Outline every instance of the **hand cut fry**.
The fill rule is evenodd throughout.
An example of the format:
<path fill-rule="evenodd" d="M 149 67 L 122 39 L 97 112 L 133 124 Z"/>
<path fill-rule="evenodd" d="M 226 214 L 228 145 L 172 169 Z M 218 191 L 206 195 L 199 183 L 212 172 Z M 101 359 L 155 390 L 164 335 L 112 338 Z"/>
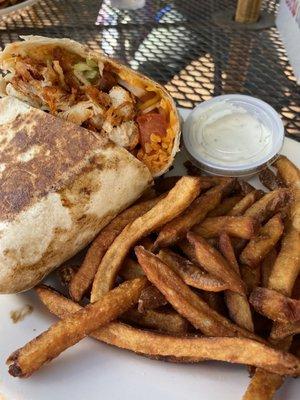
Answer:
<path fill-rule="evenodd" d="M 167 247 L 175 243 L 180 239 L 184 237 L 189 230 L 195 225 L 201 222 L 211 210 L 213 210 L 221 201 L 224 190 L 228 190 L 228 187 L 232 187 L 234 181 L 229 179 L 228 183 L 220 185 L 210 190 L 196 199 L 182 214 L 168 223 L 162 228 L 156 241 L 154 248 L 157 249 L 163 247 Z"/>
<path fill-rule="evenodd" d="M 295 165 L 285 156 L 280 156 L 278 160 L 276 161 L 275 165 L 277 168 L 279 174 L 287 186 L 291 188 L 293 195 L 294 199 L 293 203 L 291 207 L 291 214 L 293 225 L 300 233 L 300 169 Z"/>
<path fill-rule="evenodd" d="M 202 291 L 199 293 L 197 293 L 207 304 L 210 308 L 214 310 L 221 315 L 225 316 L 227 309 L 226 311 L 226 306 L 221 292 L 216 292 Z"/>
<path fill-rule="evenodd" d="M 254 236 L 257 229 L 257 225 L 256 221 L 249 217 L 245 217 L 241 216 L 240 217 L 228 216 L 221 216 L 219 217 L 213 217 L 207 218 L 202 222 L 192 228 L 192 231 L 196 233 L 205 238 L 211 238 L 219 236 L 222 232 L 226 232 L 231 236 L 238 237 L 244 239 L 249 239 Z"/>
<path fill-rule="evenodd" d="M 251 192 L 246 195 L 229 211 L 227 215 L 230 216 L 242 216 L 246 211 L 248 209 L 260 198 L 261 198 L 261 194 L 260 191 L 254 190 L 251 191 Z"/>
<path fill-rule="evenodd" d="M 275 190 L 264 195 L 261 199 L 254 203 L 251 207 L 247 209 L 244 215 L 255 219 L 261 224 L 267 219 L 278 212 L 282 207 L 286 206 L 291 199 L 291 193 L 289 189 L 281 188 L 276 190 Z"/>
<path fill-rule="evenodd" d="M 147 279 L 143 277 L 122 284 L 110 292 L 101 300 L 93 304 L 91 304 L 60 321 L 43 333 L 12 354 L 7 361 L 9 365 L 9 372 L 12 376 L 19 377 L 28 377 L 37 370 L 45 363 L 55 358 L 62 352 L 82 339 L 100 326 L 104 325 L 113 320 L 133 306 L 137 302 L 142 290 L 147 284 Z"/>
<path fill-rule="evenodd" d="M 263 261 L 261 267 L 261 283 L 263 287 L 268 287 L 269 281 L 270 276 L 273 269 L 273 267 L 277 257 L 277 251 L 274 247 L 266 256 Z"/>
<path fill-rule="evenodd" d="M 233 197 L 228 197 L 224 199 L 223 200 L 218 206 L 207 214 L 207 217 L 215 217 L 227 215 L 232 209 L 233 207 L 241 201 L 243 197 L 241 196 L 231 196 Z"/>
<path fill-rule="evenodd" d="M 160 259 L 164 262 L 178 274 L 187 285 L 200 289 L 212 292 L 217 292 L 222 291 L 227 289 L 229 287 L 223 281 L 208 273 L 190 261 L 169 250 L 161 250 L 158 255 Z"/>
<path fill-rule="evenodd" d="M 286 185 L 286 186 L 290 187 L 298 184 L 300 180 L 300 171 L 298 167 L 294 164 L 285 156 L 282 155 L 276 160 L 275 165 L 276 167 L 280 176 Z"/>
<path fill-rule="evenodd" d="M 128 257 L 129 258 L 126 258 L 120 271 L 119 274 L 124 280 L 130 280 L 144 275 L 144 272 L 136 261 Z"/>
<path fill-rule="evenodd" d="M 75 266 L 69 265 L 64 265 L 57 270 L 57 274 L 61 284 L 66 288 L 68 289 L 70 284 L 70 283 L 78 270 L 78 266 L 74 265 Z"/>
<path fill-rule="evenodd" d="M 242 280 L 237 272 L 231 267 L 223 256 L 213 247 L 209 245 L 207 241 L 194 233 L 188 232 L 187 238 L 191 244 L 193 244 L 195 248 L 195 254 L 199 264 L 207 271 L 227 283 L 230 290 L 241 294 L 245 294 L 245 288 Z"/>
<path fill-rule="evenodd" d="M 247 293 L 251 293 L 254 289 L 256 287 L 260 285 L 261 279 L 261 269 L 258 265 L 256 268 L 251 267 L 247 265 L 241 264 L 240 267 L 240 271 L 242 279 L 245 284 L 247 289 Z"/>
<path fill-rule="evenodd" d="M 297 358 L 287 353 L 277 351 L 259 342 L 242 338 L 229 338 L 181 337 L 167 336 L 140 330 L 124 324 L 116 322 L 111 322 L 91 334 L 92 337 L 103 342 L 153 358 L 163 358 L 171 361 L 198 362 L 206 359 L 223 361 L 258 366 L 278 373 L 296 375 L 300 374 L 300 363 Z M 51 312 L 61 318 L 66 318 L 68 314 L 76 312 L 81 308 L 79 305 L 65 298 L 54 291 L 42 287 L 38 289 L 38 294 L 41 300 Z"/>
<path fill-rule="evenodd" d="M 243 263 L 254 267 L 261 263 L 266 256 L 272 249 L 280 239 L 283 233 L 284 227 L 280 214 L 276 214 L 259 230 L 258 235 L 251 239 L 240 255 L 240 261 Z"/>
<path fill-rule="evenodd" d="M 252 304 L 256 311 L 270 319 L 274 321 L 281 322 L 292 322 L 300 320 L 300 300 L 292 299 L 281 294 L 273 290 L 265 288 L 257 287 L 251 294 L 250 299 L 250 303 Z"/>
<path fill-rule="evenodd" d="M 285 295 L 290 296 L 300 269 L 300 258 L 299 233 L 293 225 L 291 221 L 288 225 L 284 234 L 281 245 L 281 249 L 273 267 L 269 280 L 268 288 L 275 290 Z M 266 400 L 270 399 L 283 382 L 283 378 L 279 375 L 275 374 L 271 374 L 261 369 L 257 369 L 252 379 L 243 399 L 246 400 L 255 400 L 259 399 Z M 278 344 L 280 348 L 286 351 L 288 350 L 292 340 L 288 337 L 284 343 L 280 342 Z"/>
<path fill-rule="evenodd" d="M 174 218 L 186 209 L 197 196 L 200 190 L 200 186 L 199 179 L 194 177 L 182 177 L 176 184 L 172 190 L 149 211 L 125 227 L 121 233 L 116 238 L 103 257 L 94 280 L 91 296 L 91 302 L 97 301 L 100 298 L 112 288 L 119 270 L 125 258 L 131 247 L 135 244 L 143 237 L 156 230 L 166 223 Z"/>
<path fill-rule="evenodd" d="M 161 196 L 157 198 L 153 199 L 136 204 L 124 211 L 116 217 L 105 227 L 102 230 L 91 245 L 80 268 L 73 278 L 70 285 L 69 289 L 71 297 L 79 302 L 84 294 L 91 286 L 99 265 L 105 253 L 114 240 L 121 232 L 125 226 L 147 212 L 161 200 Z"/>
<path fill-rule="evenodd" d="M 176 335 L 185 335 L 187 332 L 189 324 L 186 320 L 177 313 L 173 311 L 169 312 L 153 310 L 149 310 L 142 314 L 136 309 L 131 309 L 122 315 L 121 319 L 125 322 L 133 324 L 142 327 L 155 330 L 166 333 Z"/>
<path fill-rule="evenodd" d="M 275 340 L 275 341 L 284 339 L 290 336 L 292 336 L 300 333 L 300 320 L 292 322 L 286 323 L 275 323 L 273 326 L 271 334 L 271 339 Z"/>
<path fill-rule="evenodd" d="M 212 309 L 184 283 L 180 277 L 166 264 L 153 254 L 138 246 L 135 250 L 139 263 L 150 281 L 162 292 L 168 301 L 178 313 L 185 317 L 196 329 L 200 329 L 205 335 L 214 336 L 233 336 L 246 337 L 261 341 L 263 340 L 250 332 L 235 325 Z"/>
<path fill-rule="evenodd" d="M 281 249 L 275 262 L 273 268 L 271 275 L 269 279 L 269 288 L 277 291 L 285 295 L 290 296 L 292 292 L 294 284 L 299 273 L 300 267 L 300 234 L 294 226 L 290 223 L 286 228 L 281 244 Z"/>
<path fill-rule="evenodd" d="M 167 304 L 167 300 L 166 299 L 163 295 L 155 286 L 151 284 L 144 288 L 139 298 L 138 303 L 138 311 L 141 313 L 145 313 L 146 311 L 156 309 Z"/>
<path fill-rule="evenodd" d="M 252 192 L 256 190 L 252 185 L 247 182 L 243 180 L 239 180 L 238 183 L 240 190 L 241 194 L 245 196 Z"/>
<path fill-rule="evenodd" d="M 259 179 L 262 184 L 271 191 L 280 188 L 285 187 L 285 185 L 283 181 L 280 177 L 281 176 L 276 176 L 273 171 L 272 171 L 268 168 L 266 168 L 260 172 L 259 175 Z"/>
<path fill-rule="evenodd" d="M 225 299 L 229 314 L 231 318 L 237 325 L 250 331 L 254 333 L 254 326 L 250 306 L 247 297 L 234 292 L 228 290 L 225 293 Z M 226 233 L 221 233 L 219 241 L 219 248 L 221 252 L 233 269 L 239 274 L 240 274 L 239 268 L 231 241 L 229 237 Z"/>

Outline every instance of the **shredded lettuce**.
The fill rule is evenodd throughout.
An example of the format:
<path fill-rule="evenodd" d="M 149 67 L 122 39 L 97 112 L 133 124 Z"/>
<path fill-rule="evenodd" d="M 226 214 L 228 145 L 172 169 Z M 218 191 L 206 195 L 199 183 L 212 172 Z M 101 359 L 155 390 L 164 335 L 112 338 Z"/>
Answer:
<path fill-rule="evenodd" d="M 77 63 L 73 66 L 74 71 L 76 76 L 78 76 L 78 74 L 83 75 L 84 78 L 90 82 L 91 81 L 95 79 L 99 74 L 98 64 L 93 60 L 91 59 L 86 59 L 86 61 Z"/>

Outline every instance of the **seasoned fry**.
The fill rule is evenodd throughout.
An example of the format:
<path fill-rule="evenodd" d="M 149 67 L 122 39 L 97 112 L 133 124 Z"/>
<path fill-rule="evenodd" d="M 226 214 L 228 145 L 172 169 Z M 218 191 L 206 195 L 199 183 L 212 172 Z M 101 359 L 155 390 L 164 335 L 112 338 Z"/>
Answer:
<path fill-rule="evenodd" d="M 250 332 L 235 325 L 212 309 L 184 283 L 180 277 L 166 264 L 153 254 L 138 246 L 135 250 L 139 263 L 150 281 L 163 293 L 166 298 L 176 311 L 187 319 L 196 329 L 200 329 L 205 335 L 214 336 L 233 336 L 246 337 L 261 341 L 263 340 Z"/>
<path fill-rule="evenodd" d="M 240 271 L 242 278 L 242 279 L 245 284 L 247 288 L 247 293 L 248 293 L 252 292 L 254 288 L 260 285 L 261 279 L 261 268 L 258 266 L 255 268 L 242 264 L 240 266 Z"/>
<path fill-rule="evenodd" d="M 272 249 L 280 239 L 283 233 L 284 227 L 280 214 L 276 214 L 260 229 L 257 235 L 252 239 L 249 242 L 242 252 L 240 256 L 240 261 L 243 263 L 254 267 L 261 263 L 266 256 Z"/>
<path fill-rule="evenodd" d="M 293 195 L 294 199 L 293 203 L 291 207 L 291 216 L 294 227 L 300 232 L 300 169 L 295 165 L 285 156 L 280 156 L 278 160 L 276 161 L 275 165 L 278 170 L 279 174 L 287 186 L 291 188 Z"/>
<path fill-rule="evenodd" d="M 281 245 L 281 249 L 273 267 L 269 280 L 268 288 L 275 290 L 286 296 L 290 296 L 300 269 L 300 258 L 299 233 L 291 221 L 288 225 L 284 234 Z M 283 378 L 276 374 L 271 374 L 261 369 L 257 369 L 252 379 L 243 399 L 246 400 L 254 400 L 258 399 L 267 400 L 273 395 L 283 382 Z M 287 338 L 285 342 L 281 342 L 277 343 L 278 347 L 286 351 L 288 350 L 291 343 L 291 338 Z M 266 381 L 268 384 L 267 388 L 265 385 Z M 266 392 L 263 391 L 265 388 Z"/>
<path fill-rule="evenodd" d="M 160 227 L 177 216 L 186 209 L 197 196 L 200 190 L 200 184 L 198 178 L 192 177 L 182 177 L 170 192 L 151 209 L 146 213 L 135 220 L 124 228 L 122 232 L 116 238 L 102 259 L 95 277 L 92 289 L 91 298 L 92 303 L 100 298 L 112 288 L 119 270 L 125 258 L 131 247 L 141 239 Z"/>
<path fill-rule="evenodd" d="M 259 179 L 262 184 L 271 191 L 280 188 L 285 187 L 285 185 L 283 181 L 280 177 L 281 176 L 276 176 L 274 172 L 270 169 L 266 168 L 260 172 L 259 175 Z"/>
<path fill-rule="evenodd" d="M 229 287 L 223 281 L 208 273 L 190 261 L 182 257 L 170 250 L 164 249 L 159 252 L 158 257 L 177 273 L 187 285 L 200 289 L 212 292 L 218 292 L 226 290 Z"/>
<path fill-rule="evenodd" d="M 229 180 L 226 184 L 215 187 L 199 197 L 179 216 L 168 223 L 162 228 L 156 241 L 154 247 L 156 249 L 163 247 L 167 247 L 175 243 L 180 239 L 184 237 L 189 230 L 195 225 L 203 221 L 207 214 L 219 204 L 222 198 L 223 192 L 233 185 L 233 180 Z"/>
<path fill-rule="evenodd" d="M 128 257 L 129 258 L 126 258 L 121 269 L 119 273 L 120 276 L 125 280 L 135 279 L 136 278 L 144 275 L 144 272 L 136 261 Z"/>
<path fill-rule="evenodd" d="M 280 176 L 286 185 L 286 186 L 290 187 L 298 184 L 300 180 L 300 171 L 298 167 L 294 164 L 285 156 L 281 155 L 276 161 L 275 163 L 275 167 L 276 167 Z"/>
<path fill-rule="evenodd" d="M 82 339 L 100 326 L 108 323 L 113 320 L 133 306 L 137 302 L 142 290 L 147 284 L 147 279 L 143 277 L 122 284 L 108 293 L 102 300 L 87 306 L 53 325 L 46 331 L 12 354 L 7 361 L 9 365 L 9 372 L 12 376 L 19 377 L 28 377 L 37 370 L 45 363 L 55 358 L 62 352 Z"/>
<path fill-rule="evenodd" d="M 231 236 L 238 237 L 244 239 L 249 239 L 254 236 L 255 231 L 257 230 L 257 226 L 256 221 L 249 217 L 219 216 L 221 217 L 213 217 L 207 218 L 202 222 L 192 228 L 192 231 L 196 233 L 205 238 L 211 238 L 219 236 L 222 232 L 226 232 Z"/>
<path fill-rule="evenodd" d="M 71 297 L 79 302 L 84 294 L 91 286 L 99 265 L 105 253 L 114 240 L 120 233 L 126 225 L 130 223 L 140 216 L 144 214 L 148 211 L 160 201 L 162 197 L 158 197 L 132 206 L 124 211 L 112 220 L 99 234 L 93 242 L 89 249 L 83 262 L 77 273 L 76 273 L 71 282 L 69 289 Z"/>
<path fill-rule="evenodd" d="M 295 281 L 299 273 L 300 267 L 300 233 L 294 227 L 290 222 L 286 228 L 281 244 L 281 249 L 275 262 L 273 268 L 271 275 L 269 279 L 269 288 L 273 289 L 285 295 L 289 296 L 292 292 Z"/>
<path fill-rule="evenodd" d="M 263 287 L 268 287 L 269 278 L 271 274 L 273 267 L 277 257 L 277 252 L 275 248 L 273 248 L 266 256 L 263 261 L 261 267 L 261 283 Z"/>
<path fill-rule="evenodd" d="M 214 210 L 210 211 L 207 215 L 207 217 L 214 217 L 223 216 L 229 213 L 233 208 L 233 207 L 241 201 L 243 197 L 241 196 L 233 196 L 224 199 L 221 204 L 218 205 Z"/>
<path fill-rule="evenodd" d="M 275 340 L 275 341 L 284 339 L 290 336 L 292 336 L 300 333 L 300 320 L 292 322 L 286 323 L 275 323 L 272 330 L 271 335 L 271 339 Z"/>
<path fill-rule="evenodd" d="M 234 292 L 228 290 L 225 293 L 225 299 L 231 319 L 239 326 L 248 330 L 254 333 L 254 326 L 250 306 L 247 297 Z M 219 241 L 219 248 L 221 252 L 231 266 L 236 272 L 240 274 L 239 268 L 231 241 L 229 237 L 226 233 L 221 233 Z"/>
<path fill-rule="evenodd" d="M 281 322 L 292 322 L 300 320 L 300 300 L 292 299 L 281 294 L 273 290 L 265 288 L 257 287 L 251 294 L 249 300 L 257 312 L 261 314 L 274 321 Z"/>
<path fill-rule="evenodd" d="M 245 294 L 245 288 L 243 282 L 240 277 L 238 273 L 231 267 L 223 256 L 213 247 L 209 245 L 207 241 L 194 233 L 188 232 L 187 238 L 191 244 L 193 244 L 195 248 L 195 254 L 199 264 L 207 271 L 227 283 L 230 290 L 241 294 Z"/>
<path fill-rule="evenodd" d="M 252 192 L 256 190 L 252 185 L 245 181 L 239 179 L 238 184 L 240 188 L 240 192 L 245 196 Z"/>
<path fill-rule="evenodd" d="M 255 219 L 261 224 L 267 219 L 278 212 L 281 208 L 287 205 L 291 199 L 291 193 L 289 189 L 281 188 L 276 190 L 275 190 L 266 194 L 249 208 L 246 211 L 244 215 Z"/>
<path fill-rule="evenodd" d="M 261 199 L 261 195 L 260 191 L 254 190 L 251 191 L 251 192 L 246 195 L 229 211 L 227 215 L 230 216 L 240 216 L 244 214 L 246 210 L 250 208 L 260 197 Z"/>
<path fill-rule="evenodd" d="M 197 362 L 210 359 L 263 367 L 263 368 L 274 371 L 278 373 L 295 375 L 300 373 L 300 367 L 299 360 L 295 357 L 287 353 L 277 351 L 259 342 L 242 338 L 229 338 L 181 337 L 177 337 L 159 334 L 140 330 L 130 326 L 117 322 L 111 322 L 91 334 L 92 337 L 108 344 L 132 351 L 139 354 L 154 358 L 162 358 L 172 361 Z M 51 312 L 61 318 L 66 318 L 68 314 L 76 312 L 81 309 L 79 305 L 51 290 L 47 288 L 43 287 L 38 289 L 38 294 L 41 300 Z"/>
<path fill-rule="evenodd" d="M 187 332 L 189 324 L 186 320 L 177 313 L 173 311 L 169 312 L 160 311 L 154 310 L 149 310 L 142 314 L 136 309 L 132 309 L 123 314 L 121 318 L 124 322 L 131 323 L 138 326 L 155 330 L 175 335 L 185 335 Z"/>
<path fill-rule="evenodd" d="M 79 267 L 75 265 L 74 266 L 70 265 L 64 265 L 58 269 L 57 274 L 61 284 L 66 288 L 68 289 L 71 281 L 78 270 Z"/>
<path fill-rule="evenodd" d="M 138 301 L 138 311 L 141 313 L 145 313 L 146 311 L 156 309 L 167 304 L 167 301 L 163 294 L 153 285 L 152 284 L 142 290 L 144 291 L 142 291 Z"/>
<path fill-rule="evenodd" d="M 224 302 L 224 297 L 223 299 L 222 293 L 218 292 L 201 291 L 200 293 L 197 293 L 208 305 L 210 308 L 214 310 L 221 315 L 224 315 L 226 311 L 226 306 Z"/>

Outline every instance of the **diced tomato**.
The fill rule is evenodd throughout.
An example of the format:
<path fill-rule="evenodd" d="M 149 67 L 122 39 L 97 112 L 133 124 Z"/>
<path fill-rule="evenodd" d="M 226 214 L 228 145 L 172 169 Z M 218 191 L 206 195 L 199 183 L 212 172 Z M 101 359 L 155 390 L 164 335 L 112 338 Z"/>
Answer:
<path fill-rule="evenodd" d="M 139 126 L 140 142 L 144 150 L 146 143 L 150 143 L 150 138 L 152 134 L 162 137 L 166 135 L 167 125 L 166 119 L 160 114 L 156 113 L 147 113 L 149 114 L 139 115 L 136 120 Z"/>

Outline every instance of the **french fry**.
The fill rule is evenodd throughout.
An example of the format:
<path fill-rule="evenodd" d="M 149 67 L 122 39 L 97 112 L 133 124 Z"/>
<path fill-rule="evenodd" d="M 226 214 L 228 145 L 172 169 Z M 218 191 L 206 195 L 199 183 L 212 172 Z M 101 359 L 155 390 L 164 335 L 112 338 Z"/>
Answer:
<path fill-rule="evenodd" d="M 274 247 L 281 237 L 283 233 L 284 227 L 280 214 L 276 214 L 260 229 L 257 235 L 252 239 L 249 242 L 242 252 L 240 256 L 240 261 L 244 264 L 255 267 L 261 263 L 266 256 Z"/>
<path fill-rule="evenodd" d="M 298 359 L 290 354 L 277 351 L 263 344 L 256 341 L 242 338 L 228 338 L 184 337 L 177 337 L 144 331 L 118 322 L 112 322 L 94 331 L 91 335 L 94 339 L 149 357 L 161 359 L 162 358 L 171 361 L 200 362 L 204 360 L 216 360 L 243 364 L 257 366 L 284 374 L 296 375 L 300 373 L 300 364 Z M 81 309 L 80 305 L 69 300 L 60 295 L 56 292 L 44 287 L 38 288 L 38 296 L 48 309 L 52 313 L 61 318 L 66 318 L 68 314 L 77 312 Z"/>
<path fill-rule="evenodd" d="M 251 267 L 247 265 L 241 264 L 240 267 L 240 271 L 242 279 L 245 284 L 247 289 L 247 293 L 251 293 L 254 289 L 256 287 L 260 285 L 261 281 L 261 269 L 259 265 L 255 268 Z"/>
<path fill-rule="evenodd" d="M 92 284 L 99 265 L 105 253 L 114 240 L 120 233 L 126 225 L 130 223 L 140 216 L 144 214 L 148 211 L 160 201 L 162 197 L 158 197 L 132 206 L 124 211 L 116 217 L 105 227 L 102 230 L 94 240 L 90 247 L 82 264 L 70 283 L 69 289 L 71 297 L 76 301 L 80 301 L 85 292 L 90 288 Z"/>
<path fill-rule="evenodd" d="M 136 261 L 128 257 L 129 258 L 126 258 L 119 273 L 120 276 L 125 280 L 130 280 L 144 275 L 144 272 Z"/>
<path fill-rule="evenodd" d="M 235 205 L 239 203 L 242 199 L 242 196 L 231 196 L 233 197 L 228 197 L 224 199 L 223 200 L 218 206 L 207 214 L 207 217 L 214 217 L 223 216 L 229 213 Z"/>
<path fill-rule="evenodd" d="M 142 314 L 136 309 L 131 309 L 121 316 L 122 321 L 142 327 L 156 330 L 162 332 L 175 335 L 184 335 L 187 333 L 189 324 L 184 318 L 174 311 L 168 312 L 153 310 L 149 310 Z"/>
<path fill-rule="evenodd" d="M 281 294 L 273 290 L 261 287 L 257 287 L 251 294 L 249 300 L 257 312 L 261 314 L 274 321 L 281 322 L 292 322 L 300 320 L 300 300 L 292 299 Z"/>
<path fill-rule="evenodd" d="M 225 301 L 231 318 L 237 325 L 250 331 L 254 333 L 254 326 L 250 306 L 247 297 L 234 292 L 228 290 L 225 293 Z M 221 233 L 219 240 L 219 248 L 221 252 L 233 269 L 239 274 L 240 274 L 239 266 L 235 256 L 234 250 L 231 241 L 229 237 L 226 233 Z"/>
<path fill-rule="evenodd" d="M 224 302 L 224 297 L 223 299 L 222 293 L 218 292 L 201 291 L 200 293 L 197 293 L 208 305 L 210 308 L 214 310 L 221 315 L 225 315 L 226 311 L 226 306 Z"/>
<path fill-rule="evenodd" d="M 192 228 L 192 231 L 205 238 L 211 238 L 219 236 L 222 232 L 226 232 L 231 236 L 238 237 L 244 239 L 249 239 L 254 236 L 255 232 L 257 229 L 257 225 L 256 221 L 249 217 L 245 217 L 241 216 L 240 217 L 228 216 L 221 216 L 219 217 L 213 217 L 207 218 L 202 222 Z"/>
<path fill-rule="evenodd" d="M 160 177 L 156 179 L 155 178 L 154 186 L 157 193 L 164 193 L 172 189 L 181 177 L 182 176 L 173 176 L 169 177 Z"/>
<path fill-rule="evenodd" d="M 276 341 L 281 340 L 294 335 L 300 333 L 300 320 L 292 322 L 286 323 L 275 323 L 271 332 L 271 339 Z"/>
<path fill-rule="evenodd" d="M 283 181 L 280 177 L 281 176 L 276 176 L 273 171 L 268 168 L 266 168 L 259 173 L 259 179 L 262 184 L 271 191 L 280 188 L 285 187 L 285 185 Z"/>
<path fill-rule="evenodd" d="M 251 191 L 251 192 L 247 194 L 229 211 L 227 215 L 230 216 L 242 216 L 248 208 L 249 209 L 260 197 L 261 199 L 261 195 L 260 191 L 254 190 Z"/>
<path fill-rule="evenodd" d="M 176 311 L 188 320 L 195 328 L 201 330 L 205 335 L 212 336 L 230 336 L 247 337 L 255 340 L 262 341 L 262 339 L 248 331 L 235 325 L 212 309 L 184 283 L 180 277 L 166 264 L 156 256 L 138 245 L 135 250 L 139 263 L 150 281 L 162 292 L 168 301 Z"/>
<path fill-rule="evenodd" d="M 127 254 L 132 246 L 138 242 L 141 238 L 146 236 L 177 216 L 185 210 L 199 194 L 200 188 L 199 179 L 194 177 L 182 177 L 168 194 L 146 213 L 141 216 L 125 227 L 121 233 L 116 238 L 103 257 L 96 274 L 92 289 L 91 300 L 93 303 L 99 299 L 113 287 L 117 275 Z"/>
<path fill-rule="evenodd" d="M 133 306 L 137 302 L 142 290 L 147 284 L 147 279 L 143 277 L 131 281 L 127 281 L 111 291 L 99 301 L 84 308 L 79 310 L 53 325 L 46 331 L 12 354 L 7 361 L 9 365 L 9 373 L 15 377 L 28 377 L 40 368 L 45 363 L 55 358 L 65 350 L 77 343 L 99 327 L 108 323 L 113 320 Z"/>
<path fill-rule="evenodd" d="M 175 243 L 180 239 L 182 239 L 193 226 L 203 221 L 207 214 L 217 206 L 221 201 L 224 190 L 228 190 L 228 187 L 232 187 L 234 180 L 230 180 L 225 184 L 223 184 L 211 189 L 207 192 L 199 197 L 179 216 L 168 223 L 162 228 L 154 245 L 155 250 L 162 247 L 167 247 Z"/>
<path fill-rule="evenodd" d="M 194 233 L 188 232 L 187 238 L 191 244 L 193 244 L 195 248 L 195 255 L 199 263 L 205 270 L 214 275 L 228 284 L 229 289 L 233 291 L 241 294 L 245 294 L 245 287 L 242 280 L 237 272 L 231 267 L 223 256 L 213 247 L 209 245 L 207 241 Z"/>
<path fill-rule="evenodd" d="M 300 259 L 299 232 L 295 227 L 291 220 L 286 229 L 281 244 L 281 248 L 272 270 L 269 280 L 268 288 L 277 291 L 286 296 L 290 296 L 300 269 Z M 258 368 L 253 376 L 245 394 L 242 400 L 258 400 L 256 399 L 266 400 L 271 399 L 273 395 L 282 384 L 284 380 L 283 377 L 277 374 L 270 374 L 262 369 Z M 292 341 L 291 336 L 283 342 L 276 343 L 272 343 L 283 350 L 287 351 L 289 348 Z M 273 333 L 271 330 L 271 338 Z"/>
<path fill-rule="evenodd" d="M 285 156 L 280 156 L 278 160 L 274 163 L 277 169 L 279 174 L 285 183 L 292 191 L 294 199 L 291 209 L 291 216 L 293 225 L 300 233 L 300 169 L 295 165 Z"/>
<path fill-rule="evenodd" d="M 275 190 L 266 194 L 260 199 L 257 201 L 249 208 L 245 211 L 244 215 L 256 219 L 260 224 L 275 214 L 291 200 L 291 193 L 289 189 L 281 188 L 276 190 Z"/>
<path fill-rule="evenodd" d="M 300 180 L 300 171 L 298 167 L 294 164 L 285 156 L 281 155 L 276 161 L 275 163 L 275 167 L 276 167 L 280 176 L 286 185 L 286 186 L 290 187 L 298 184 Z"/>
<path fill-rule="evenodd" d="M 219 292 L 227 289 L 228 287 L 223 281 L 208 273 L 190 261 L 182 257 L 168 249 L 164 249 L 158 253 L 158 257 L 177 273 L 187 285 L 200 289 L 207 291 L 214 292 Z"/>
<path fill-rule="evenodd" d="M 281 244 L 281 249 L 275 262 L 273 268 L 271 275 L 269 279 L 269 283 L 268 287 L 288 296 L 292 293 L 293 287 L 300 270 L 300 234 L 297 230 L 292 224 L 293 223 L 288 223 Z"/>
<path fill-rule="evenodd" d="M 79 267 L 77 265 L 71 266 L 73 265 L 64 265 L 57 270 L 57 275 L 61 284 L 66 288 L 68 289 L 71 281 L 78 270 Z"/>
<path fill-rule="evenodd" d="M 139 298 L 138 303 L 138 311 L 141 313 L 145 313 L 146 311 L 156 309 L 167 304 L 167 301 L 163 294 L 153 285 L 151 284 L 144 288 Z"/>
<path fill-rule="evenodd" d="M 271 273 L 278 254 L 275 248 L 273 248 L 266 256 L 263 261 L 261 267 L 261 283 L 263 287 L 268 287 L 268 284 Z"/>
<path fill-rule="evenodd" d="M 241 194 L 245 196 L 252 192 L 256 190 L 252 185 L 247 182 L 243 180 L 239 180 L 238 183 Z"/>

